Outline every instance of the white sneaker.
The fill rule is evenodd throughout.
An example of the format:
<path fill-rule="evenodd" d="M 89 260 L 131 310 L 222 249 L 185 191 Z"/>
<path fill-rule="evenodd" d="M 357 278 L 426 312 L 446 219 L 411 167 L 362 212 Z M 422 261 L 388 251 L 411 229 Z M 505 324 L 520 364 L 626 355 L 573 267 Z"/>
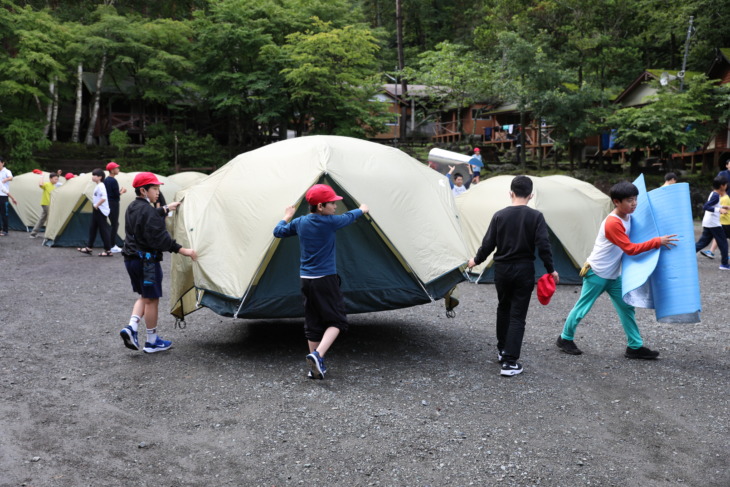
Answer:
<path fill-rule="evenodd" d="M 115 245 L 109 250 L 113 253 L 118 253 L 122 252 L 122 249 L 119 247 Z"/>

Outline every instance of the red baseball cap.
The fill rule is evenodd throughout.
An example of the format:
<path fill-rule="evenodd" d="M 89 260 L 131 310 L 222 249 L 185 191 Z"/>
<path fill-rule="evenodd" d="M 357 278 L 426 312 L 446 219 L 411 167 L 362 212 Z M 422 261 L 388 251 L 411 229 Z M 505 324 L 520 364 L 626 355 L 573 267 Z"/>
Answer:
<path fill-rule="evenodd" d="M 480 152 L 480 148 L 476 147 L 474 148 L 474 152 Z"/>
<path fill-rule="evenodd" d="M 31 171 L 35 174 L 43 174 L 43 171 L 39 169 L 34 169 Z"/>
<path fill-rule="evenodd" d="M 106 170 L 109 171 L 110 171 L 115 168 L 119 168 L 120 166 L 116 162 L 112 161 L 113 162 L 109 162 L 106 166 Z"/>
<path fill-rule="evenodd" d="M 132 186 L 135 188 L 141 187 L 147 185 L 160 185 L 165 184 L 158 180 L 156 175 L 150 172 L 139 172 L 134 178 Z"/>
<path fill-rule="evenodd" d="M 556 289 L 556 285 L 553 276 L 550 274 L 545 274 L 539 278 L 537 285 L 537 296 L 540 303 L 546 306 L 550 301 Z"/>
<path fill-rule="evenodd" d="M 317 205 L 321 203 L 325 203 L 335 201 L 342 200 L 343 196 L 338 196 L 330 186 L 323 184 L 316 184 L 307 191 L 305 198 L 310 205 Z"/>
<path fill-rule="evenodd" d="M 73 175 L 75 174 L 68 172 L 70 173 L 66 173 L 66 175 L 64 177 L 67 181 L 72 179 L 77 176 Z"/>

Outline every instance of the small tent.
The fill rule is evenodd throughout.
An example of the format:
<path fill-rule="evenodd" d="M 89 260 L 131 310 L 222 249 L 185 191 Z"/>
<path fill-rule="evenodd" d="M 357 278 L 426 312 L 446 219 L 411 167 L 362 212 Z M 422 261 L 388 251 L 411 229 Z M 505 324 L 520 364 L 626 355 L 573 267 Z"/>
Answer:
<path fill-rule="evenodd" d="M 528 205 L 542 212 L 547 223 L 553 255 L 554 265 L 560 276 L 560 284 L 577 284 L 581 282 L 578 273 L 592 249 L 602 221 L 613 208 L 610 198 L 588 183 L 564 176 L 530 177 L 533 182 L 533 198 Z M 510 204 L 510 185 L 514 176 L 503 175 L 486 179 L 456 198 L 463 230 L 471 256 L 476 255 L 494 213 Z M 472 270 L 479 274 L 478 282 L 493 282 L 492 255 L 486 262 Z M 538 257 L 535 264 L 537 278 L 546 272 Z"/>
<path fill-rule="evenodd" d="M 41 206 L 40 204 L 43 191 L 39 186 L 41 179 L 41 174 L 37 174 L 32 172 L 28 172 L 14 177 L 10 185 L 10 194 L 17 200 L 17 205 L 11 203 L 9 207 L 9 227 L 11 230 L 24 231 L 28 231 L 34 227 L 41 215 Z M 43 171 L 42 175 L 44 183 L 48 181 L 51 173 Z M 59 177 L 60 182 L 65 183 L 65 178 Z"/>
<path fill-rule="evenodd" d="M 288 205 L 296 205 L 296 218 L 310 211 L 303 195 L 314 183 L 330 184 L 344 199 L 338 203 L 338 212 L 344 212 L 367 203 L 371 212 L 337 233 L 337 264 L 348 314 L 401 308 L 429 302 L 442 297 L 458 282 L 465 280 L 463 270 L 467 260 L 467 248 L 459 226 L 455 203 L 446 178 L 397 149 L 353 138 L 334 136 L 309 136 L 280 142 L 240 155 L 202 181 L 182 191 L 178 196 L 182 203 L 175 215 L 173 235 L 183 246 L 195 249 L 198 254 L 197 262 L 177 255 L 172 256 L 171 312 L 179 318 L 201 306 L 208 307 L 220 315 L 247 318 L 276 318 L 303 316 L 299 274 L 299 242 L 297 238 L 275 239 L 272 232 Z"/>
<path fill-rule="evenodd" d="M 45 245 L 66 247 L 75 246 L 85 246 L 87 242 L 92 210 L 93 193 L 95 185 L 91 178 L 91 173 L 86 173 L 72 179 L 54 191 L 51 195 L 51 201 L 45 237 Z M 119 226 L 116 244 L 122 246 L 125 234 L 125 226 L 124 217 L 127 207 L 136 197 L 132 184 L 136 172 L 130 173 L 120 173 L 116 176 L 119 186 L 128 190 L 121 196 Z M 158 179 L 165 184 L 161 187 L 162 192 L 167 201 L 172 201 L 180 186 L 164 177 L 157 175 Z M 101 237 L 97 235 L 94 247 L 102 247 Z"/>

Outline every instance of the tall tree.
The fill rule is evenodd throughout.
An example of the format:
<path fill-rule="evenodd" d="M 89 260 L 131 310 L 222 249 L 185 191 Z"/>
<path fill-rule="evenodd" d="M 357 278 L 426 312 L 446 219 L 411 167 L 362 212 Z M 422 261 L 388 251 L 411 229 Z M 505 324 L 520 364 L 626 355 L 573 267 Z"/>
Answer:
<path fill-rule="evenodd" d="M 379 48 L 370 30 L 360 26 L 347 26 L 343 28 L 333 28 L 331 24 L 314 18 L 310 31 L 290 34 L 284 47 L 288 60 L 288 67 L 282 70 L 292 102 L 300 115 L 297 129 L 301 132 L 308 126 L 312 133 L 321 133 L 356 136 L 363 136 L 368 129 L 375 131 L 383 128 L 382 105 L 372 100 L 377 90 L 375 79 L 375 54 Z"/>
<path fill-rule="evenodd" d="M 463 110 L 475 102 L 488 100 L 493 94 L 493 81 L 490 69 L 485 69 L 485 63 L 478 54 L 464 45 L 454 44 L 445 41 L 438 44 L 434 50 L 422 53 L 419 57 L 417 70 L 409 69 L 405 73 L 417 82 L 426 85 L 431 103 L 440 110 L 455 107 L 458 111 L 458 119 L 457 132 L 462 133 Z"/>

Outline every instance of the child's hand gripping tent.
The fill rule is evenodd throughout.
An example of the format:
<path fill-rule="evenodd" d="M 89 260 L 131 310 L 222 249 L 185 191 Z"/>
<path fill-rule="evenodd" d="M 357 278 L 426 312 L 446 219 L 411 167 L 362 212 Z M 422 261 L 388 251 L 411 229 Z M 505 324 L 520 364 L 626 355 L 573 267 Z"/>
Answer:
<path fill-rule="evenodd" d="M 240 155 L 204 180 L 180 193 L 177 199 L 184 201 L 176 213 L 173 236 L 182 245 L 196 250 L 199 259 L 195 262 L 173 256 L 171 312 L 179 318 L 195 310 L 198 304 L 209 308 L 221 315 L 254 318 L 298 317 L 303 315 L 299 277 L 299 244 L 297 238 L 275 239 L 272 232 L 288 205 L 297 206 L 296 218 L 310 211 L 304 195 L 311 186 L 318 183 L 328 184 L 345 199 L 338 201 L 338 212 L 348 211 L 364 203 L 370 207 L 370 214 L 337 233 L 337 269 L 340 276 L 348 314 L 402 308 L 441 298 L 457 283 L 465 279 L 462 270 L 468 258 L 466 246 L 459 226 L 456 209 L 447 179 L 399 150 L 362 140 L 333 136 L 312 136 L 283 141 Z"/>

